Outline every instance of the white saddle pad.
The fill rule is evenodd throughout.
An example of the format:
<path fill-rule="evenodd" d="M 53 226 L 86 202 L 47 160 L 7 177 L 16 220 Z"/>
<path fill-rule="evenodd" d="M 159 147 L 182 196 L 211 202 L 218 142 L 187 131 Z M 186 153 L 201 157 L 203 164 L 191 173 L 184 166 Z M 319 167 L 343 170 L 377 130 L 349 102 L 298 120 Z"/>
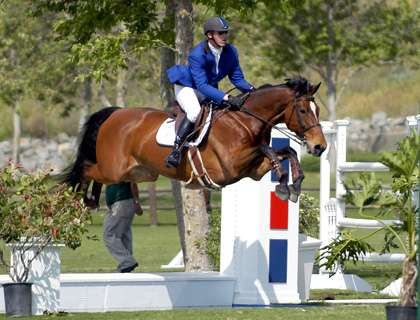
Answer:
<path fill-rule="evenodd" d="M 158 144 L 164 146 L 173 147 L 175 139 L 176 132 L 175 131 L 175 122 L 172 118 L 168 118 L 162 123 L 157 132 L 156 136 L 156 140 Z M 204 126 L 202 131 L 199 136 L 195 141 L 185 143 L 184 147 L 192 146 L 193 145 L 197 146 L 201 143 L 207 132 L 210 126 L 211 122 L 212 113 L 212 109 L 211 107 Z"/>

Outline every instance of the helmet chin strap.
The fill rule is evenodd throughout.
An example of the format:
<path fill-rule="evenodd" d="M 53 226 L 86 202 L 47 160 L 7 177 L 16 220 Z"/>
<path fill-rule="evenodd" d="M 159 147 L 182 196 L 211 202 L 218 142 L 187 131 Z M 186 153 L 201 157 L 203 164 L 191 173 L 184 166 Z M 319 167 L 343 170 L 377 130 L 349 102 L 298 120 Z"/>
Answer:
<path fill-rule="evenodd" d="M 212 36 L 213 37 L 208 39 L 211 40 L 213 40 L 217 46 L 219 46 L 219 48 L 222 47 L 222 46 L 218 44 L 215 38 L 214 37 L 214 31 L 210 31 L 210 32 Z"/>

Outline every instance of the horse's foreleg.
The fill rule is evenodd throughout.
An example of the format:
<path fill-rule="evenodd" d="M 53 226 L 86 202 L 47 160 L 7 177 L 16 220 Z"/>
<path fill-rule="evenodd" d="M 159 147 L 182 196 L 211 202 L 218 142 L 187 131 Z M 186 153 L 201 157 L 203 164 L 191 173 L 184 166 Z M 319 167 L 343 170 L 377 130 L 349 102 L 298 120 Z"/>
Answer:
<path fill-rule="evenodd" d="M 299 196 L 301 192 L 301 185 L 304 178 L 305 178 L 300 162 L 298 161 L 296 151 L 290 147 L 286 147 L 282 149 L 277 151 L 276 150 L 276 154 L 287 158 L 290 162 L 292 174 L 292 178 L 293 184 L 289 185 L 290 195 L 290 200 L 293 202 L 297 202 Z"/>
<path fill-rule="evenodd" d="M 265 144 L 259 145 L 259 151 L 263 154 L 269 159 L 272 166 L 272 169 L 276 176 L 279 182 L 275 189 L 275 193 L 277 197 L 283 201 L 287 201 L 290 196 L 290 190 L 287 185 L 288 179 L 288 173 L 281 163 L 273 148 Z"/>

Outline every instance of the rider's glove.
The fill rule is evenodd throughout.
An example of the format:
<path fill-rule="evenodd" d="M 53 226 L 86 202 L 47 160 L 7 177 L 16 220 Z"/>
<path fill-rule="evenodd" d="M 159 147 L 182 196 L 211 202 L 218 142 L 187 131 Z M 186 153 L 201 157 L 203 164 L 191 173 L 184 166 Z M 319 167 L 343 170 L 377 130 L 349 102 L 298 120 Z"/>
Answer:
<path fill-rule="evenodd" d="M 242 105 L 242 100 L 238 97 L 229 95 L 228 98 L 228 103 L 232 106 L 238 108 L 240 108 Z"/>

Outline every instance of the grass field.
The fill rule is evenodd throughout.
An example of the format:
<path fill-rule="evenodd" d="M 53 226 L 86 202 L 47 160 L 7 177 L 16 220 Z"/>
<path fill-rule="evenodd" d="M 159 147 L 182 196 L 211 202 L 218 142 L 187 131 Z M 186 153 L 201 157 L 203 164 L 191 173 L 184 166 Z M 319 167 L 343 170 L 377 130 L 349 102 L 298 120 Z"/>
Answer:
<path fill-rule="evenodd" d="M 321 320 L 334 320 L 338 319 L 345 320 L 357 320 L 361 319 L 378 320 L 385 319 L 385 307 L 376 305 L 370 306 L 330 306 L 314 307 L 302 305 L 295 308 L 272 308 L 268 309 L 252 308 L 197 310 L 180 310 L 158 311 L 124 312 L 117 312 L 81 314 L 63 314 L 65 319 L 78 320 L 112 320 L 116 319 L 127 320 L 161 320 L 165 319 L 182 320 Z M 51 319 L 51 316 L 37 316 L 35 319 Z M 0 315 L 0 319 L 6 319 L 6 315 Z M 22 319 L 34 319 L 33 317 L 23 317 Z"/>

